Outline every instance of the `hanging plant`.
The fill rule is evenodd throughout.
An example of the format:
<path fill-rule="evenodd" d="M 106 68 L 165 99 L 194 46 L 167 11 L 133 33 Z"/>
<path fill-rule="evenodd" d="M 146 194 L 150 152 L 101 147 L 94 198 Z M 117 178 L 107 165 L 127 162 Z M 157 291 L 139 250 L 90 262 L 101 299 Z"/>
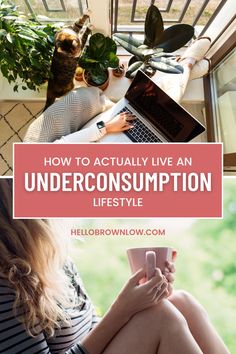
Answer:
<path fill-rule="evenodd" d="M 54 36 L 57 30 L 61 28 L 62 24 L 48 24 L 40 23 L 38 20 L 29 18 L 21 12 L 19 12 L 17 7 L 13 5 L 6 0 L 0 0 L 0 69 L 3 76 L 7 79 L 9 83 L 14 83 L 13 90 L 17 91 L 19 86 L 21 86 L 23 90 L 29 89 L 34 90 L 38 89 L 50 76 L 50 68 L 54 45 Z"/>

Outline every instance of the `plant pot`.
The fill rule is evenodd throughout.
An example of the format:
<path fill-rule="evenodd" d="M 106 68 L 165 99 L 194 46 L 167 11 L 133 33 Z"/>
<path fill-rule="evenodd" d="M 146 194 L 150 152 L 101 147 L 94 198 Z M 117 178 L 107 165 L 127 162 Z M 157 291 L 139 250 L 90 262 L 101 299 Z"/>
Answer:
<path fill-rule="evenodd" d="M 112 73 L 115 77 L 119 77 L 118 78 L 123 76 L 125 71 L 125 69 L 124 64 L 120 64 L 117 68 L 112 69 Z"/>
<path fill-rule="evenodd" d="M 108 86 L 109 84 L 109 72 L 110 71 L 106 70 L 107 74 L 107 79 L 104 83 L 100 84 L 99 85 L 93 82 L 90 75 L 89 71 L 87 71 L 86 68 L 83 72 L 83 79 L 87 86 L 94 86 L 99 88 L 104 91 Z"/>
<path fill-rule="evenodd" d="M 76 69 L 76 71 L 74 77 L 76 81 L 83 81 L 83 73 L 84 69 L 82 69 L 82 68 L 78 66 Z"/>

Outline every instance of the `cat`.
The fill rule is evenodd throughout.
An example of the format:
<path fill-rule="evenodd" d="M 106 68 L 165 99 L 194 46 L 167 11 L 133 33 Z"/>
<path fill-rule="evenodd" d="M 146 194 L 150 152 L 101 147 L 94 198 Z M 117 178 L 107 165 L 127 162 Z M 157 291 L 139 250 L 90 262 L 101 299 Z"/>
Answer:
<path fill-rule="evenodd" d="M 55 99 L 64 95 L 70 91 L 74 88 L 73 80 L 78 62 L 78 59 L 85 44 L 88 36 L 92 29 L 88 26 L 83 30 L 84 23 L 90 18 L 87 14 L 75 22 L 72 26 L 66 27 L 62 29 L 55 34 L 55 47 L 52 58 L 51 69 L 50 69 L 52 77 L 48 79 L 47 96 L 46 103 L 43 111 L 45 111 L 48 107 L 54 103 Z"/>

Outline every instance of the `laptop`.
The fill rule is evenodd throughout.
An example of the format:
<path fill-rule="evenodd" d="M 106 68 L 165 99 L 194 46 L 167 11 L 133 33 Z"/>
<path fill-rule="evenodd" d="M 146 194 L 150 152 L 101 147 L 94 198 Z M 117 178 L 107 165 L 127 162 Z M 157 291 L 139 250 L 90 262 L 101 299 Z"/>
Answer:
<path fill-rule="evenodd" d="M 136 118 L 133 122 L 134 128 L 131 129 L 122 133 L 123 138 L 121 139 L 119 134 L 118 141 L 123 142 L 158 143 L 165 142 L 188 142 L 200 134 L 205 131 L 205 127 L 179 104 L 175 101 L 150 79 L 146 74 L 139 70 L 132 82 L 125 95 L 118 103 L 113 106 L 109 113 L 113 116 L 126 111 L 132 113 Z M 104 137 L 102 140 L 107 141 Z"/>

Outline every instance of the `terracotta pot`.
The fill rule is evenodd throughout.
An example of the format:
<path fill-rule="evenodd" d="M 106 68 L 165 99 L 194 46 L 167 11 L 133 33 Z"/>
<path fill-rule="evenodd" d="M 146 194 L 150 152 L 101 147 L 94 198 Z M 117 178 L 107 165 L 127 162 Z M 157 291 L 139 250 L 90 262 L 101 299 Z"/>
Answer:
<path fill-rule="evenodd" d="M 112 70 L 112 74 L 116 77 L 122 77 L 124 75 L 125 69 L 124 64 L 120 64 L 117 68 L 113 69 Z"/>
<path fill-rule="evenodd" d="M 85 69 L 83 72 L 83 79 L 87 86 L 94 86 L 99 88 L 104 91 L 108 86 L 109 84 L 109 72 L 107 69 L 107 79 L 103 84 L 99 85 L 98 85 L 95 83 L 93 83 L 89 76 L 89 74 Z"/>
<path fill-rule="evenodd" d="M 83 73 L 84 69 L 80 68 L 80 70 L 77 69 L 80 67 L 77 67 L 74 78 L 75 78 L 75 80 L 79 81 L 83 81 Z"/>

